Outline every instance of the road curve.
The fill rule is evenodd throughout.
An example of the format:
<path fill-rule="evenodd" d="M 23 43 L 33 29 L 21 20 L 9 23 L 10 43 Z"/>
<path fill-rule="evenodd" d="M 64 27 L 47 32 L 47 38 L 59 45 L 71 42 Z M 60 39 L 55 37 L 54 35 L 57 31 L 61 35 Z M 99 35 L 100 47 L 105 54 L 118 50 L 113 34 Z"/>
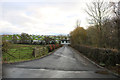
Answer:
<path fill-rule="evenodd" d="M 65 46 L 62 47 L 57 50 L 52 54 L 46 57 L 40 59 L 27 62 L 18 63 L 12 64 L 3 64 L 3 78 L 115 78 L 117 77 L 113 75 L 109 73 L 102 74 L 98 73 L 95 72 L 105 71 L 103 70 L 105 69 L 102 69 L 93 64 L 82 56 L 83 55 L 79 55 L 79 61 L 77 57 L 78 57 L 78 53 L 73 49 L 70 47 L 65 45 Z"/>

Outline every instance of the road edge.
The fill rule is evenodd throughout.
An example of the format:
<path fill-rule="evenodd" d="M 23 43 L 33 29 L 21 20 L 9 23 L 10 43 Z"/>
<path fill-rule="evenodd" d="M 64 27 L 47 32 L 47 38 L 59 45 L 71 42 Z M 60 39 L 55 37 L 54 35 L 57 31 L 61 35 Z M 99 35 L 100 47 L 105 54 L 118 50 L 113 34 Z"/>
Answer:
<path fill-rule="evenodd" d="M 91 62 L 93 64 L 100 68 L 107 70 L 108 72 L 119 78 L 120 78 L 120 75 L 111 71 L 106 68 L 99 65 L 90 59 L 88 58 L 77 50 L 70 46 L 69 47 L 71 48 L 77 53 L 80 55 L 84 56 L 82 57 L 84 58 Z"/>

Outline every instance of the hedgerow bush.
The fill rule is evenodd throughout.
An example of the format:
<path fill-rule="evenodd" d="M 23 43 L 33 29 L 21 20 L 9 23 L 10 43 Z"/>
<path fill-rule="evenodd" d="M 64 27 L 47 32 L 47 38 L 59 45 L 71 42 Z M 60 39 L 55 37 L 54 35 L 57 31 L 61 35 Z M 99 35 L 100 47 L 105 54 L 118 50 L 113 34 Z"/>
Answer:
<path fill-rule="evenodd" d="M 47 48 L 48 48 L 48 52 L 51 52 L 53 49 L 52 45 L 48 45 Z"/>
<path fill-rule="evenodd" d="M 120 64 L 120 52 L 116 50 L 111 49 L 99 48 L 90 47 L 88 46 L 79 45 L 75 46 L 72 46 L 79 51 L 81 53 L 93 60 L 100 64 L 101 63 L 106 65 L 104 66 L 115 66 L 116 64 Z"/>
<path fill-rule="evenodd" d="M 56 49 L 60 47 L 62 47 L 62 45 L 60 44 L 51 44 L 47 46 L 49 52 L 51 52 Z"/>
<path fill-rule="evenodd" d="M 6 41 L 2 41 L 2 53 L 7 53 L 10 45 L 11 43 Z"/>

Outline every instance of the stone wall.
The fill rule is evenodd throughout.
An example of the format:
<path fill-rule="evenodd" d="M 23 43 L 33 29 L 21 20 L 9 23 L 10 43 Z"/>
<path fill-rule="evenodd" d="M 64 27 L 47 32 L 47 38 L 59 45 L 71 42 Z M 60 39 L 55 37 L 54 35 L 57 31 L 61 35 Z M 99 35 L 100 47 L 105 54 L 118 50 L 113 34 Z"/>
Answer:
<path fill-rule="evenodd" d="M 42 56 L 46 54 L 48 54 L 48 49 L 45 47 L 37 48 L 36 46 L 33 50 L 33 56 L 36 57 Z"/>

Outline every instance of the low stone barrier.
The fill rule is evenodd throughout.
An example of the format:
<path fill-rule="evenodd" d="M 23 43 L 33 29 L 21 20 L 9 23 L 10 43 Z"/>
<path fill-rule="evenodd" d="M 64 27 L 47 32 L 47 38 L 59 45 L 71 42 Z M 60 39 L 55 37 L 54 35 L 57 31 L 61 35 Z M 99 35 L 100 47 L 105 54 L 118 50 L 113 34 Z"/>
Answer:
<path fill-rule="evenodd" d="M 36 46 L 33 50 L 33 55 L 34 57 L 38 57 L 43 55 L 48 54 L 48 49 L 45 47 L 37 48 Z"/>

